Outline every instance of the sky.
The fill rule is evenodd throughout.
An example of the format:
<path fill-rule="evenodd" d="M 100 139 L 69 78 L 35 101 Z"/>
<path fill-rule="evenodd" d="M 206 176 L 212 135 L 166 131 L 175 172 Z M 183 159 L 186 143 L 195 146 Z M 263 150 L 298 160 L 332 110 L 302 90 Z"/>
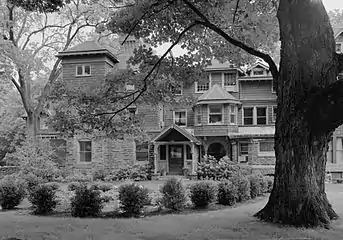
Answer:
<path fill-rule="evenodd" d="M 322 0 L 323 3 L 327 11 L 328 11 L 336 9 L 343 9 L 343 0 Z M 162 54 L 167 50 L 170 45 L 171 44 L 164 44 L 156 49 L 156 50 L 158 54 Z M 184 52 L 179 46 L 175 46 L 172 51 L 174 56 L 178 56 L 180 55 Z"/>

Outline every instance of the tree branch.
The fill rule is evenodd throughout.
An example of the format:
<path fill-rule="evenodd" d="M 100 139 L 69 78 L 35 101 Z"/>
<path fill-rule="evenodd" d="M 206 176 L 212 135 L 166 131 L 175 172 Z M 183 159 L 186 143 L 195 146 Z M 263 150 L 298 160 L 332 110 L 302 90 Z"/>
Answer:
<path fill-rule="evenodd" d="M 239 41 L 231 37 L 221 29 L 215 25 L 210 22 L 207 17 L 200 12 L 194 5 L 187 0 L 182 0 L 194 13 L 200 17 L 203 21 L 196 21 L 200 24 L 211 29 L 212 30 L 223 37 L 224 39 L 235 46 L 240 48 L 250 54 L 260 58 L 267 62 L 269 66 L 274 79 L 278 79 L 279 73 L 276 65 L 272 59 L 269 55 L 261 52 L 253 48 L 248 46 L 242 42 Z"/>
<path fill-rule="evenodd" d="M 233 17 L 233 21 L 232 23 L 234 26 L 235 22 L 237 13 L 239 6 L 239 4 L 240 0 L 237 0 L 235 9 Z"/>
<path fill-rule="evenodd" d="M 339 80 L 334 82 L 330 84 L 326 87 L 321 89 L 317 89 L 313 91 L 314 93 L 309 95 L 310 96 L 305 103 L 304 109 L 306 109 L 305 116 L 308 121 L 312 127 L 314 133 L 318 133 L 329 132 L 333 131 L 338 127 L 343 124 L 343 78 L 341 78 L 343 71 L 343 54 L 336 54 L 337 58 L 336 58 L 338 78 Z"/>
<path fill-rule="evenodd" d="M 148 85 L 147 81 L 152 74 L 155 70 L 161 63 L 162 61 L 169 53 L 180 41 L 184 35 L 184 34 L 190 30 L 194 27 L 200 24 L 198 23 L 200 22 L 193 22 L 180 33 L 178 37 L 175 41 L 159 59 L 148 73 L 143 80 L 144 81 L 144 85 L 142 89 L 140 90 L 139 94 L 137 94 L 131 102 L 125 105 L 125 106 L 114 112 L 108 113 L 109 114 L 114 114 L 110 117 L 109 121 L 111 121 L 115 116 L 116 115 L 126 109 L 137 101 L 137 100 L 147 89 Z"/>

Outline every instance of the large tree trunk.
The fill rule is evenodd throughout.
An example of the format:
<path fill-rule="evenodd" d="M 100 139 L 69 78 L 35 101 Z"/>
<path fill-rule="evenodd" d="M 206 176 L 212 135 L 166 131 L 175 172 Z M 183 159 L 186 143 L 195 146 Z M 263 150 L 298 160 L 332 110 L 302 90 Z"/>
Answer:
<path fill-rule="evenodd" d="M 278 16 L 280 27 L 281 51 L 280 73 L 277 82 L 278 104 L 275 139 L 275 151 L 276 155 L 275 178 L 273 189 L 267 205 L 255 215 L 263 220 L 300 226 L 328 226 L 331 220 L 338 217 L 329 203 L 325 191 L 325 181 L 326 153 L 333 129 L 324 122 L 320 122 L 323 117 L 318 109 L 325 109 L 326 102 L 316 102 L 317 106 L 313 106 L 312 96 L 317 93 L 326 89 L 336 80 L 337 72 L 337 60 L 335 52 L 335 44 L 332 29 L 326 12 L 320 0 L 281 0 L 279 5 Z"/>

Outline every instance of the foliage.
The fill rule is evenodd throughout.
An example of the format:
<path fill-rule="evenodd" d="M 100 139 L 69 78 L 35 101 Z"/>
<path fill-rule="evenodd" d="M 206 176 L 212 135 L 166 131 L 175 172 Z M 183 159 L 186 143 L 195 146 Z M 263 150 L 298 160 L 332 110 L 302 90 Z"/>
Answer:
<path fill-rule="evenodd" d="M 76 172 L 71 175 L 67 176 L 65 179 L 66 182 L 88 182 L 92 181 L 91 176 L 77 172 Z"/>
<path fill-rule="evenodd" d="M 265 176 L 264 178 L 267 183 L 267 187 L 266 192 L 270 193 L 272 191 L 274 182 L 274 177 L 270 176 Z"/>
<path fill-rule="evenodd" d="M 48 181 L 51 181 L 58 173 L 58 168 L 56 162 L 54 162 L 55 158 L 55 151 L 50 144 L 49 140 L 41 139 L 37 139 L 35 140 L 31 137 L 27 136 L 22 146 L 19 146 L 14 153 L 10 154 L 9 156 L 15 164 L 19 166 L 21 172 L 24 174 L 32 173 L 38 177 Z"/>
<path fill-rule="evenodd" d="M 100 191 L 91 189 L 84 184 L 81 184 L 80 186 L 75 189 L 75 195 L 71 200 L 71 212 L 72 216 L 77 217 L 84 217 L 93 216 L 91 217 L 97 216 L 100 214 L 103 207 L 103 200 L 100 195 Z"/>
<path fill-rule="evenodd" d="M 223 181 L 218 184 L 218 201 L 220 204 L 227 205 L 231 206 L 235 204 L 237 199 L 238 199 L 238 190 L 236 185 L 234 185 L 232 181 L 228 180 L 224 181 Z"/>
<path fill-rule="evenodd" d="M 195 207 L 205 207 L 209 205 L 210 203 L 215 201 L 217 193 L 217 187 L 215 184 L 208 182 L 200 182 L 192 185 L 191 184 L 190 191 L 190 198 Z"/>
<path fill-rule="evenodd" d="M 132 184 L 125 184 L 120 186 L 119 189 L 119 198 L 121 209 L 125 211 L 126 213 L 135 214 L 139 214 L 143 207 L 149 200 L 148 189 L 134 183 L 130 183 Z"/>
<path fill-rule="evenodd" d="M 60 10 L 60 8 L 64 6 L 64 1 L 62 0 L 9 0 L 9 2 L 18 7 L 21 7 L 28 11 L 50 12 L 52 12 Z M 68 0 L 67 0 L 68 2 L 70 1 Z"/>
<path fill-rule="evenodd" d="M 89 187 L 94 190 L 99 190 L 103 192 L 107 192 L 111 190 L 113 187 L 113 185 L 112 184 L 98 183 L 94 183 Z"/>
<path fill-rule="evenodd" d="M 198 163 L 198 166 L 197 171 L 198 179 L 203 179 L 218 180 L 229 179 L 231 178 L 238 173 L 247 174 L 249 174 L 251 170 L 249 167 L 241 166 L 238 164 L 225 157 L 219 160 L 220 161 L 216 160 L 213 156 L 205 156 L 204 160 L 202 162 Z"/>
<path fill-rule="evenodd" d="M 240 174 L 237 174 L 236 176 L 231 179 L 234 185 L 237 186 L 238 194 L 237 202 L 243 202 L 250 199 L 251 198 L 250 187 L 250 182 L 248 177 L 244 175 Z"/>
<path fill-rule="evenodd" d="M 151 166 L 148 164 L 143 165 L 141 164 L 136 164 L 137 165 L 123 167 L 117 170 L 113 170 L 111 173 L 104 177 L 105 182 L 106 181 L 119 181 L 131 179 L 131 180 L 140 181 L 150 180 L 151 178 L 152 171 L 151 170 Z"/>
<path fill-rule="evenodd" d="M 83 184 L 79 182 L 70 182 L 68 185 L 67 189 L 69 190 L 67 191 L 76 191 L 77 187 L 78 188 Z"/>
<path fill-rule="evenodd" d="M 25 183 L 21 180 L 16 178 L 15 176 L 9 175 L 10 176 L 6 176 L 1 180 L 0 181 L 0 204 L 3 210 L 4 209 L 12 209 L 19 205 L 26 195 L 25 187 Z"/>
<path fill-rule="evenodd" d="M 265 183 L 263 178 L 264 177 L 258 174 L 254 174 L 250 176 L 249 175 L 250 185 L 250 195 L 252 199 L 257 198 L 255 197 L 263 195 L 264 191 L 266 187 L 264 184 Z"/>
<path fill-rule="evenodd" d="M 29 193 L 28 199 L 31 203 L 33 208 L 33 212 L 36 214 L 44 214 L 52 212 L 58 203 L 57 199 L 56 198 L 56 192 L 58 188 L 58 185 L 54 184 L 41 184 L 32 189 Z"/>
<path fill-rule="evenodd" d="M 181 210 L 184 208 L 186 201 L 186 193 L 181 181 L 176 179 L 177 178 L 173 178 L 169 179 L 161 186 L 160 191 L 162 195 L 161 202 L 162 205 L 167 208 L 177 211 Z"/>

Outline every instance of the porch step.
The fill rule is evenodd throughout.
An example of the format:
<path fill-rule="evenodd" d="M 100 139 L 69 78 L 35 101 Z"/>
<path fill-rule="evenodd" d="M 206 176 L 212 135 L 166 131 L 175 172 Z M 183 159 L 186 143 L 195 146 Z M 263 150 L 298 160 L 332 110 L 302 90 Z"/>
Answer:
<path fill-rule="evenodd" d="M 158 179 L 161 180 L 167 180 L 173 178 L 175 178 L 179 180 L 187 180 L 188 178 L 182 175 L 167 175 L 165 176 L 159 176 Z"/>

